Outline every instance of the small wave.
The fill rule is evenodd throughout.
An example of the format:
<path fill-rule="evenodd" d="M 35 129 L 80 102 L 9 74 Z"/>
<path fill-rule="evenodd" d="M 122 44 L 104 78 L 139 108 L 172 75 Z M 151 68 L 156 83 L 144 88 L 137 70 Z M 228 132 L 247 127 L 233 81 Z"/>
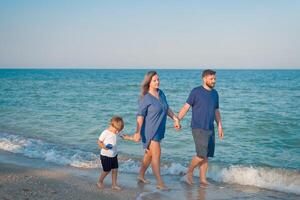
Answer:
<path fill-rule="evenodd" d="M 10 134 L 4 133 L 0 133 L 0 149 L 10 152 L 15 153 L 21 154 L 27 157 L 32 158 L 44 159 L 46 161 L 58 164 L 65 165 L 69 165 L 74 167 L 83 168 L 96 168 L 100 167 L 100 161 L 97 155 L 91 152 L 86 152 L 76 149 L 68 148 L 64 148 L 52 143 L 48 143 L 38 139 L 25 138 L 21 136 Z"/>
<path fill-rule="evenodd" d="M 220 182 L 252 186 L 284 192 L 293 193 L 300 195 L 299 187 L 300 189 L 300 174 L 299 170 L 280 169 L 267 167 L 254 167 L 250 166 L 234 165 L 227 167 L 221 164 L 211 163 L 207 176 L 215 181 Z M 26 138 L 16 135 L 4 133 L 0 133 L 0 149 L 10 152 L 21 154 L 27 157 L 40 159 L 62 165 L 67 165 L 79 168 L 99 168 L 101 163 L 100 162 L 99 155 L 92 152 L 86 152 L 81 150 L 70 148 L 64 148 L 56 144 L 50 143 L 37 139 Z M 140 164 L 140 158 L 134 158 L 127 155 L 119 155 L 119 171 L 127 173 L 138 173 Z M 162 175 L 183 175 L 186 171 L 188 169 L 178 162 L 163 162 L 161 170 Z M 149 174 L 153 174 L 150 166 L 146 173 Z M 195 171 L 195 176 L 198 176 L 198 172 Z"/>
<path fill-rule="evenodd" d="M 221 168 L 220 166 L 216 165 L 212 165 L 209 171 L 208 176 L 214 180 L 220 182 L 231 183 L 243 185 L 254 186 L 283 192 L 287 192 L 294 193 L 300 195 L 299 187 L 300 189 L 300 173 L 298 170 L 276 169 L 277 168 L 262 167 L 242 166 L 236 165 L 225 168 Z"/>

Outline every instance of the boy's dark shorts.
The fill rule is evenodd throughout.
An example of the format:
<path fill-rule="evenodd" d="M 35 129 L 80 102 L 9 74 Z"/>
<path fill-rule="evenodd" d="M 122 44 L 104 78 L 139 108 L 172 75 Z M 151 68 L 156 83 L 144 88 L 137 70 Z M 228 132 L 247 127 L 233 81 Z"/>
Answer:
<path fill-rule="evenodd" d="M 197 128 L 193 128 L 192 131 L 193 137 L 194 139 L 196 152 L 198 157 L 205 158 L 214 156 L 215 144 L 215 135 L 213 130 L 206 130 Z"/>
<path fill-rule="evenodd" d="M 118 160 L 117 155 L 114 157 L 109 157 L 101 155 L 100 156 L 101 163 L 102 165 L 103 171 L 108 172 L 112 170 L 110 169 L 114 169 L 118 168 Z"/>

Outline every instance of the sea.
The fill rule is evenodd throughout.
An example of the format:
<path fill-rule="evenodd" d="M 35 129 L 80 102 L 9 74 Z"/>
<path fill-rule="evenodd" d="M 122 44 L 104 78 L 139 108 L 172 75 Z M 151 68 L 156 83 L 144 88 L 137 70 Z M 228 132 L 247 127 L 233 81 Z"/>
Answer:
<path fill-rule="evenodd" d="M 101 168 L 99 157 L 100 150 L 97 144 L 98 137 L 102 131 L 108 127 L 111 116 L 116 115 L 123 117 L 125 124 L 124 132 L 120 133 L 133 134 L 136 128 L 136 117 L 141 83 L 148 69 L 0 69 L 0 150 L 28 158 L 40 160 L 45 163 L 89 170 Z M 217 82 L 215 88 L 218 92 L 224 133 L 224 140 L 219 140 L 216 133 L 216 147 L 214 157 L 209 160 L 208 179 L 215 183 L 248 186 L 294 195 L 300 199 L 300 146 L 300 70 L 221 70 L 216 70 Z M 191 159 L 196 154 L 190 126 L 191 110 L 181 122 L 182 126 L 181 131 L 176 131 L 170 118 L 168 119 L 165 137 L 162 141 L 161 171 L 162 175 L 172 177 L 180 177 L 185 173 Z M 182 108 L 192 88 L 202 85 L 201 74 L 202 69 L 157 69 L 160 80 L 160 88 L 166 95 L 170 107 L 176 114 Z M 125 141 L 120 138 L 118 144 L 119 172 L 129 174 L 138 174 L 140 164 L 144 151 L 141 144 L 130 141 Z M 147 170 L 147 175 L 152 176 L 151 167 Z M 198 177 L 199 173 L 195 171 L 194 177 Z"/>

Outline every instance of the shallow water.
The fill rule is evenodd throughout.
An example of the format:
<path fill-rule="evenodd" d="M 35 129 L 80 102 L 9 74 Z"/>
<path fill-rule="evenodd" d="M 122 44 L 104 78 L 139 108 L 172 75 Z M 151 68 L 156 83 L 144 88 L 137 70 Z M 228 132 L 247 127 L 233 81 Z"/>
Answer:
<path fill-rule="evenodd" d="M 33 158 L 38 158 L 49 162 L 83 168 L 98 168 L 100 164 L 98 156 L 99 152 L 96 142 L 101 131 L 106 128 L 112 115 L 121 115 L 125 121 L 125 132 L 132 134 L 135 129 L 135 120 L 140 84 L 146 70 L 8 70 L 0 69 L 0 149 Z M 231 183 L 242 185 L 250 185 L 280 191 L 295 193 L 300 186 L 300 127 L 299 123 L 300 117 L 300 70 L 217 70 L 217 83 L 216 87 L 220 97 L 220 105 L 223 122 L 225 137 L 223 141 L 217 140 L 215 156 L 211 161 L 208 177 L 217 182 Z M 162 174 L 176 176 L 181 174 L 185 171 L 190 159 L 194 154 L 194 146 L 189 126 L 191 114 L 190 112 L 182 122 L 183 129 L 179 133 L 173 129 L 171 119 L 167 123 L 166 136 L 162 143 Z M 172 109 L 177 113 L 184 103 L 191 89 L 201 84 L 200 77 L 200 70 L 158 70 L 161 81 L 160 87 L 164 92 Z M 124 172 L 137 173 L 141 156 L 143 154 L 142 145 L 131 142 L 119 141 L 120 171 Z"/>

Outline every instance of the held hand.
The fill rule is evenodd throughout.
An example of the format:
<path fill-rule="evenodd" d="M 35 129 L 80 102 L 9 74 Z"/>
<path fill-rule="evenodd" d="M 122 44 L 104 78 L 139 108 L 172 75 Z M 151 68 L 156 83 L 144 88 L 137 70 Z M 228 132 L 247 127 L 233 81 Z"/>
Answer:
<path fill-rule="evenodd" d="M 142 139 L 141 138 L 140 133 L 135 133 L 133 136 L 133 141 L 138 142 Z"/>
<path fill-rule="evenodd" d="M 178 120 L 174 120 L 174 129 L 175 127 L 176 131 L 179 131 L 181 128 L 180 121 Z"/>
<path fill-rule="evenodd" d="M 177 130 L 175 131 L 179 131 L 181 128 L 180 121 L 176 116 L 174 119 L 174 128 Z"/>

